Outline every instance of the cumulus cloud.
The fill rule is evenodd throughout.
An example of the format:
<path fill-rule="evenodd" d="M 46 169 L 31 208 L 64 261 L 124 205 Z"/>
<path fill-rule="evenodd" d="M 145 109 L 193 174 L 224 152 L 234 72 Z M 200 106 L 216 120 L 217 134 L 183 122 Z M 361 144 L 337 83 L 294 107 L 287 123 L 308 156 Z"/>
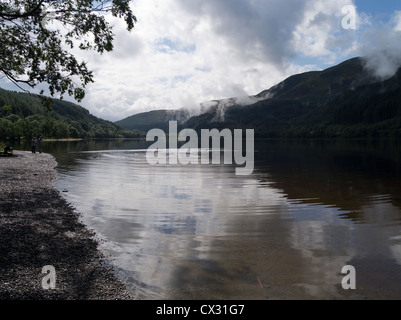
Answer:
<path fill-rule="evenodd" d="M 363 36 L 359 50 L 362 56 L 366 57 L 366 67 L 377 77 L 384 80 L 394 75 L 397 70 L 401 67 L 401 11 L 397 11 L 389 22 L 383 25 L 379 28 L 371 27 L 366 30 L 363 34 Z"/>
<path fill-rule="evenodd" d="M 128 35 L 121 20 L 109 18 L 115 26 L 116 40 L 114 53 L 93 58 L 86 56 L 95 67 L 95 83 L 89 89 L 83 104 L 99 116 L 114 120 L 151 109 L 175 109 L 186 107 L 194 109 L 199 108 L 201 103 L 213 100 L 254 95 L 276 84 L 291 74 L 316 68 L 316 64 L 304 64 L 295 62 L 299 53 L 310 57 L 331 55 L 331 50 L 326 48 L 327 37 L 340 29 L 341 15 L 341 6 L 350 3 L 345 0 L 336 1 L 332 0 L 289 0 L 285 1 L 265 0 L 166 0 L 162 1 L 136 0 L 133 7 L 139 22 L 135 30 Z"/>
<path fill-rule="evenodd" d="M 344 30 L 341 24 L 343 16 L 342 7 L 355 3 L 351 0 L 172 0 L 134 0 L 132 4 L 133 10 L 139 21 L 134 30 L 128 34 L 124 21 L 108 16 L 108 21 L 114 26 L 115 40 L 114 51 L 100 56 L 96 53 L 76 51 L 76 55 L 87 62 L 94 71 L 95 83 L 87 87 L 87 95 L 81 104 L 97 116 L 114 121 L 137 113 L 155 109 L 177 109 L 185 107 L 195 112 L 209 101 L 224 99 L 232 103 L 229 98 L 252 96 L 277 84 L 292 74 L 324 68 L 351 57 L 369 53 L 372 58 L 370 66 L 383 66 L 376 71 L 380 75 L 387 75 L 399 61 L 399 34 L 401 30 L 401 15 L 398 11 L 390 23 L 379 28 L 362 12 L 358 11 L 358 30 Z M 379 47 L 388 49 L 385 54 L 374 50 Z"/>
<path fill-rule="evenodd" d="M 293 33 L 295 26 L 302 21 L 307 1 L 291 0 L 283 1 L 261 0 L 248 1 L 238 0 L 224 0 L 210 1 L 196 0 L 192 1 L 178 0 L 182 7 L 186 9 L 190 14 L 196 15 L 201 19 L 209 20 L 211 25 L 211 32 L 216 36 L 220 37 L 220 41 L 230 48 L 231 54 L 246 63 L 254 61 L 268 61 L 274 66 L 279 67 L 283 67 L 287 61 L 295 56 L 295 52 L 292 45 Z"/>

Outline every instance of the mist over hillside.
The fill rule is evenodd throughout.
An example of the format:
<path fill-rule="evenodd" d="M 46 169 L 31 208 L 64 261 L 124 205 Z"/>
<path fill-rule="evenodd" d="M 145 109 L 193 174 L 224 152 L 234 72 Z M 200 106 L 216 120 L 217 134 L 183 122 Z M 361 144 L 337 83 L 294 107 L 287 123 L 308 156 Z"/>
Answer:
<path fill-rule="evenodd" d="M 177 121 L 180 128 L 192 128 L 198 131 L 202 129 L 222 128 L 255 129 L 255 137 L 264 138 L 392 138 L 401 137 L 401 71 L 386 69 L 386 77 L 372 70 L 372 59 L 354 58 L 321 71 L 313 71 L 294 75 L 271 87 L 253 96 L 241 96 L 200 103 L 198 108 L 183 108 L 176 110 L 155 110 L 134 115 L 114 123 L 92 116 L 87 109 L 70 102 L 54 99 L 52 110 L 47 112 L 38 95 L 0 90 L 0 140 L 26 138 L 41 134 L 48 138 L 98 138 L 143 137 L 147 131 L 156 128 L 168 131 L 169 121 Z M 393 61 L 390 65 L 399 65 Z"/>
<path fill-rule="evenodd" d="M 401 74 L 395 69 L 392 76 L 384 78 L 377 75 L 369 66 L 371 59 L 356 57 L 324 70 L 307 72 L 291 76 L 278 84 L 253 96 L 217 100 L 201 103 L 198 114 L 191 109 L 169 110 L 157 110 L 135 115 L 117 122 L 126 129 L 136 129 L 146 131 L 156 127 L 167 131 L 168 121 L 177 120 L 181 126 L 198 130 L 210 128 L 249 128 L 254 129 L 257 137 L 277 138 L 282 137 L 320 137 L 324 138 L 347 137 L 401 137 Z"/>

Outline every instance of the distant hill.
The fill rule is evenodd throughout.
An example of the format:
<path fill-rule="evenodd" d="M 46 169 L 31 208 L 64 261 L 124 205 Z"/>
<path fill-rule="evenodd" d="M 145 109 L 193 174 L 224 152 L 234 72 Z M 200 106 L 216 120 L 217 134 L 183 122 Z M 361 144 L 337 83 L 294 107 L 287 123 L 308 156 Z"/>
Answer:
<path fill-rule="evenodd" d="M 148 131 L 154 128 L 156 128 L 164 130 L 168 130 L 168 122 L 173 120 L 181 122 L 187 120 L 190 116 L 189 111 L 184 109 L 180 110 L 158 110 L 146 112 L 131 116 L 122 120 L 116 122 L 114 123 L 128 130 L 133 130 Z"/>
<path fill-rule="evenodd" d="M 90 114 L 88 110 L 76 104 L 62 100 L 54 99 L 53 104 L 50 111 L 44 106 L 40 96 L 32 94 L 9 91 L 0 88 L 0 140 L 20 139 L 21 138 L 29 139 L 34 135 L 41 135 L 47 138 L 106 138 L 129 137 L 136 137 L 143 136 L 144 133 L 128 131 L 116 124 L 96 117 Z"/>
<path fill-rule="evenodd" d="M 182 127 L 193 128 L 197 130 L 211 128 L 254 128 L 256 136 L 269 138 L 312 137 L 326 138 L 341 137 L 401 137 L 401 71 L 397 72 L 393 77 L 385 81 L 377 80 L 368 73 L 364 67 L 364 60 L 360 58 L 354 58 L 322 71 L 314 71 L 291 76 L 273 87 L 247 99 L 229 99 L 212 101 L 209 107 L 201 114 L 182 121 Z M 123 126 L 131 123 L 131 129 L 140 123 L 143 128 L 153 121 L 148 113 L 149 118 L 142 118 L 143 114 L 139 114 L 119 122 Z M 160 128 L 170 121 L 168 117 L 164 121 L 160 117 L 158 123 Z"/>

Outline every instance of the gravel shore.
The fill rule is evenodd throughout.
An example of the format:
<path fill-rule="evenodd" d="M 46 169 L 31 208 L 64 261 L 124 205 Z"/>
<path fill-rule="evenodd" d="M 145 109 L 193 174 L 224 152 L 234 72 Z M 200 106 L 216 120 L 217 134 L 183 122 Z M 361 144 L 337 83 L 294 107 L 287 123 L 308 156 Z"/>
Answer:
<path fill-rule="evenodd" d="M 80 216 L 66 201 L 53 186 L 53 182 L 56 177 L 55 168 L 57 164 L 54 158 L 48 154 L 34 154 L 23 151 L 14 151 L 14 157 L 0 157 L 0 300 L 35 300 L 39 299 L 64 300 L 131 300 L 132 296 L 122 283 L 117 279 L 111 266 L 99 250 L 96 235 L 80 222 Z M 46 281 L 51 274 L 41 273 L 44 266 L 53 266 L 55 271 L 55 281 Z M 53 283 L 56 287 L 45 289 Z"/>

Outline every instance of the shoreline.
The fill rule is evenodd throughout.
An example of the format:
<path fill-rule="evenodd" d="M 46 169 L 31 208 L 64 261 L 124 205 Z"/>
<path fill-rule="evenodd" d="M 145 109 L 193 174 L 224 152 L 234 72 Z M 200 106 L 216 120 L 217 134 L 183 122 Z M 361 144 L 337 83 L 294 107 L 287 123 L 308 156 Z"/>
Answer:
<path fill-rule="evenodd" d="M 56 178 L 55 168 L 57 164 L 53 156 L 45 153 L 41 154 L 15 150 L 13 157 L 0 157 L 0 300 L 134 300 L 133 295 L 117 277 L 111 264 L 100 251 L 95 233 L 87 228 L 79 219 L 81 215 L 65 200 L 53 184 Z M 55 271 L 54 288 L 45 288 L 49 275 L 41 272 L 44 266 L 53 266 Z"/>

